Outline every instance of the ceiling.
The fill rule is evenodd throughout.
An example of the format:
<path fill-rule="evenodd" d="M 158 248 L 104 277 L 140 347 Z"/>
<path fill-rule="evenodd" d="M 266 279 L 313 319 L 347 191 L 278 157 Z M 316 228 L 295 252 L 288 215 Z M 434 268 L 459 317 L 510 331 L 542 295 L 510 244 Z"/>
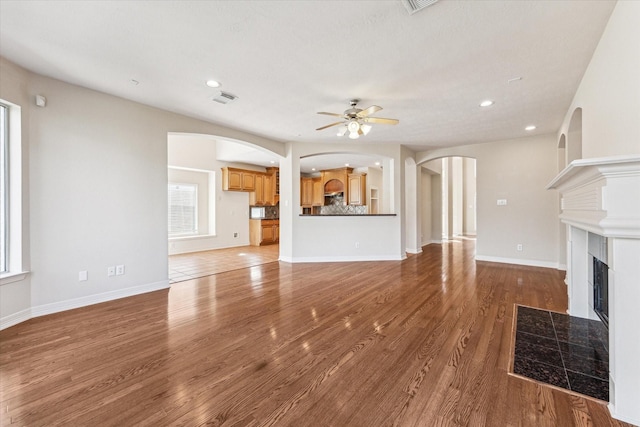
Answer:
<path fill-rule="evenodd" d="M 342 113 L 352 98 L 361 98 L 360 108 L 376 104 L 384 108 L 373 116 L 400 119 L 399 125 L 375 125 L 368 135 L 355 142 L 371 144 L 400 143 L 416 151 L 557 132 L 615 4 L 611 1 L 464 1 L 442 0 L 414 14 L 409 14 L 400 0 L 383 1 L 0 1 L 0 55 L 37 73 L 146 104 L 276 140 L 342 144 L 351 141 L 346 136 L 336 137 L 335 127 L 318 132 L 314 129 L 336 121 L 333 117 L 315 114 L 320 111 Z M 221 89 L 239 98 L 226 105 L 211 101 Z M 222 83 L 219 90 L 204 85 L 209 78 Z M 496 103 L 484 109 L 478 104 L 487 98 Z M 538 127 L 532 133 L 523 130 L 530 123 Z"/>

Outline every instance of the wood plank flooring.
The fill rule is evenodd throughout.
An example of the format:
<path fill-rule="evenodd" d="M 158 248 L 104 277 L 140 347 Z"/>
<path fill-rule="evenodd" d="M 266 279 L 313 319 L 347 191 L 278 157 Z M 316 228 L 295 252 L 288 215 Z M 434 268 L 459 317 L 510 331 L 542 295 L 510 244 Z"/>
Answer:
<path fill-rule="evenodd" d="M 170 283 L 176 283 L 182 281 L 193 279 L 263 264 L 279 260 L 279 244 L 259 246 L 244 246 L 173 255 L 169 256 L 169 275 Z"/>
<path fill-rule="evenodd" d="M 474 261 L 472 240 L 427 246 L 405 261 L 309 264 L 270 263 L 174 284 L 170 289 L 34 319 L 0 332 L 0 425 L 132 426 L 199 425 L 219 426 L 626 426 L 612 419 L 603 404 L 508 375 L 515 303 L 559 311 L 566 310 L 567 298 L 562 274 L 554 270 Z"/>

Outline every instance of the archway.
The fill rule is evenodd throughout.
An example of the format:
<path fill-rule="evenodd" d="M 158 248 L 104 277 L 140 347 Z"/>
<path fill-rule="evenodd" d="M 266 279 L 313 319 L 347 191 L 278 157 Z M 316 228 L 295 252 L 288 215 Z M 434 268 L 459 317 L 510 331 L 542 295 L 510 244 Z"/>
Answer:
<path fill-rule="evenodd" d="M 573 161 L 582 158 L 582 108 L 576 108 L 573 113 L 570 121 L 566 143 L 566 166 Z"/>

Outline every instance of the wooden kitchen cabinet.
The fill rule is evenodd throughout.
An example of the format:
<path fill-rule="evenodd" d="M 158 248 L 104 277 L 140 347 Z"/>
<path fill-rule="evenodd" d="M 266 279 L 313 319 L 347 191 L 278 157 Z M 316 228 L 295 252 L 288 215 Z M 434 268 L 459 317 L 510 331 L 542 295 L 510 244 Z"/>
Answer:
<path fill-rule="evenodd" d="M 279 241 L 279 219 L 265 219 L 261 220 L 257 219 L 250 219 L 250 244 L 253 246 L 260 246 L 278 243 Z"/>
<path fill-rule="evenodd" d="M 267 173 L 255 172 L 255 191 L 250 194 L 250 205 L 255 206 L 273 206 L 277 204 L 279 200 L 279 197 L 276 193 L 275 187 L 276 177 L 276 172 L 277 168 L 267 168 Z"/>
<path fill-rule="evenodd" d="M 255 206 L 261 206 L 267 204 L 266 200 L 267 192 L 265 186 L 265 175 L 256 172 L 255 177 L 255 191 L 250 194 L 250 205 Z"/>
<path fill-rule="evenodd" d="M 222 174 L 223 190 L 228 191 L 255 191 L 256 179 L 256 172 L 236 168 L 224 167 L 222 170 Z"/>
<path fill-rule="evenodd" d="M 366 205 L 366 174 L 348 174 L 348 205 Z"/>
<path fill-rule="evenodd" d="M 302 207 L 311 207 L 313 204 L 313 178 L 306 177 L 301 178 L 300 187 L 301 196 L 300 197 L 301 202 L 300 203 Z"/>
<path fill-rule="evenodd" d="M 312 179 L 312 206 L 324 206 L 324 189 L 321 177 L 317 177 Z"/>
<path fill-rule="evenodd" d="M 273 190 L 273 178 L 271 175 L 260 173 L 256 173 L 256 191 L 255 191 L 249 195 L 249 204 L 252 206 L 272 206 L 276 204 L 274 191 Z"/>

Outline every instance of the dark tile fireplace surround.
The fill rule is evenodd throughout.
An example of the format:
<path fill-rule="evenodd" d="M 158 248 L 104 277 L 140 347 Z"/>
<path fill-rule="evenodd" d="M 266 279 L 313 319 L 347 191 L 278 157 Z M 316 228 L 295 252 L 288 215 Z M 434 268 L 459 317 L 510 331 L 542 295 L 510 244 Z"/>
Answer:
<path fill-rule="evenodd" d="M 575 317 L 564 314 L 522 306 L 517 306 L 516 331 L 513 366 L 513 373 L 541 382 L 605 401 L 609 401 L 609 376 L 608 331 L 600 321 Z"/>

